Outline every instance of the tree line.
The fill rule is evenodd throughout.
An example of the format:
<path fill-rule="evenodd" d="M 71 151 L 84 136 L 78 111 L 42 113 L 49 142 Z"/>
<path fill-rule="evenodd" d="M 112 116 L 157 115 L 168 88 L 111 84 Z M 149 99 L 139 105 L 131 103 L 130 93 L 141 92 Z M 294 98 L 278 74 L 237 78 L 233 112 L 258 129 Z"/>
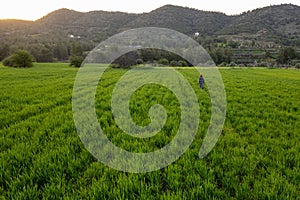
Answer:
<path fill-rule="evenodd" d="M 12 54 L 11 52 L 15 48 L 4 44 L 5 45 L 0 46 L 0 58 L 4 65 L 18 67 L 19 57 L 29 57 L 27 59 L 29 63 L 34 61 L 39 62 L 50 62 L 59 61 L 70 62 L 70 66 L 80 67 L 87 54 L 89 53 L 89 50 L 93 48 L 91 44 L 76 42 L 73 41 L 68 44 L 53 44 L 51 47 L 47 45 L 37 44 L 24 48 L 16 49 Z M 156 65 L 183 66 L 192 66 L 189 62 L 174 53 L 156 49 L 143 49 L 134 51 L 122 56 L 114 61 L 112 64 L 113 67 L 129 67 L 133 65 L 145 64 L 150 63 Z M 280 49 L 276 55 L 272 55 L 268 52 L 265 52 L 263 59 L 264 62 L 275 62 L 279 65 L 286 66 L 299 66 L 300 55 L 296 48 L 292 47 L 285 47 Z M 207 47 L 209 54 L 217 66 L 235 66 L 236 64 L 233 55 L 232 47 L 228 46 L 212 46 Z M 24 67 L 24 64 L 20 64 L 20 67 Z"/>

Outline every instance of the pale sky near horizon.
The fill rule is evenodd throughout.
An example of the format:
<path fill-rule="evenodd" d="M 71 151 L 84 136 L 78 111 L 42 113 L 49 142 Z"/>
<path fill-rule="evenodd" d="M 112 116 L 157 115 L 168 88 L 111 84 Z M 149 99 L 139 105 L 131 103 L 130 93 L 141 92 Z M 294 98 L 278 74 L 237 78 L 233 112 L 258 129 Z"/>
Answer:
<path fill-rule="evenodd" d="M 115 11 L 119 11 L 133 13 L 138 13 L 149 12 L 164 5 L 169 4 L 194 8 L 199 10 L 223 12 L 229 15 L 239 14 L 245 11 L 251 10 L 262 7 L 287 3 L 291 3 L 296 5 L 300 5 L 300 0 L 226 0 L 228 1 L 222 0 L 171 0 L 127 0 L 123 1 L 113 0 L 2 0 L 0 11 L 0 19 L 14 19 L 35 20 L 40 18 L 55 10 L 62 8 L 66 8 L 78 11 L 85 12 L 96 10 Z"/>

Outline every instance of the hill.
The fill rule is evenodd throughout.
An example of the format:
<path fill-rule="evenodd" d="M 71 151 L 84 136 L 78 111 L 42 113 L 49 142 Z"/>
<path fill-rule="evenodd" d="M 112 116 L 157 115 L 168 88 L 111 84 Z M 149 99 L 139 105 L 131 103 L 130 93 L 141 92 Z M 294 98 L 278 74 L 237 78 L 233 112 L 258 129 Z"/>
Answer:
<path fill-rule="evenodd" d="M 248 45 L 253 42 L 262 46 L 261 48 L 269 47 L 276 48 L 283 45 L 300 47 L 300 7 L 292 4 L 284 4 L 262 8 L 243 13 L 239 15 L 230 16 L 217 12 L 202 11 L 190 8 L 170 5 L 167 5 L 147 13 L 139 14 L 133 14 L 118 12 L 94 11 L 84 13 L 66 9 L 62 9 L 52 12 L 38 20 L 34 21 L 8 20 L 0 20 L 0 41 L 3 45 L 0 48 L 0 58 L 2 59 L 8 45 L 10 53 L 18 48 L 29 49 L 39 61 L 45 61 L 39 53 L 43 51 L 48 56 L 58 60 L 62 60 L 68 58 L 75 43 L 80 43 L 80 48 L 84 51 L 89 51 L 101 41 L 119 32 L 133 28 L 151 26 L 170 28 L 192 36 L 197 32 L 200 33 L 199 42 L 207 41 L 208 44 L 215 43 L 219 43 L 218 39 L 227 43 L 238 42 L 244 45 Z"/>
<path fill-rule="evenodd" d="M 293 34 L 299 36 L 300 30 L 300 20 L 299 15 L 300 11 L 300 7 L 295 5 L 289 4 L 280 5 L 272 6 L 254 10 L 250 12 L 247 12 L 235 17 L 231 24 L 230 24 L 217 34 L 231 34 L 246 33 L 250 33 L 254 34 L 262 30 L 266 30 L 271 33 L 285 35 L 289 35 Z"/>
<path fill-rule="evenodd" d="M 199 32 L 205 35 L 217 33 L 216 32 L 223 29 L 225 25 L 231 23 L 232 17 L 226 15 L 222 13 L 214 12 L 207 12 L 189 8 L 170 5 L 166 5 L 151 12 L 140 16 L 135 20 L 131 22 L 124 27 L 129 28 L 133 28 L 138 27 L 151 26 L 162 27 L 176 30 L 184 33 L 190 35 Z"/>

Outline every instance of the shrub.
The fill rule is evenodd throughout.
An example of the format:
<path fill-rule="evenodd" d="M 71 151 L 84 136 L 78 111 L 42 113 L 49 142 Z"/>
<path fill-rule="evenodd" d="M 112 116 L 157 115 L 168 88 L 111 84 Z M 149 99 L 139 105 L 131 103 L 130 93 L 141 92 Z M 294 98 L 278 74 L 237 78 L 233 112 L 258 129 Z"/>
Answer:
<path fill-rule="evenodd" d="M 10 55 L 9 57 L 5 58 L 2 62 L 4 66 L 12 66 L 13 64 L 11 57 Z"/>
<path fill-rule="evenodd" d="M 228 65 L 228 64 L 224 62 L 223 62 L 217 66 L 224 67 Z"/>
<path fill-rule="evenodd" d="M 164 65 L 169 65 L 169 63 L 168 59 L 164 58 L 163 58 L 159 60 L 159 64 Z"/>
<path fill-rule="evenodd" d="M 132 66 L 136 65 L 137 59 L 138 59 L 137 57 L 137 53 L 133 51 L 128 53 L 127 53 L 121 56 L 115 60 L 111 63 L 111 67 L 116 68 L 130 68 Z"/>
<path fill-rule="evenodd" d="M 137 59 L 136 62 L 137 66 L 138 65 L 144 64 L 144 61 L 141 59 Z"/>
<path fill-rule="evenodd" d="M 296 69 L 300 69 L 300 63 L 297 63 L 295 66 Z"/>
<path fill-rule="evenodd" d="M 266 62 L 262 62 L 258 64 L 257 63 L 257 67 L 269 67 L 270 64 Z"/>
<path fill-rule="evenodd" d="M 185 60 L 181 60 L 178 62 L 179 66 L 186 67 L 184 66 L 188 66 L 188 64 Z"/>
<path fill-rule="evenodd" d="M 6 66 L 20 68 L 28 68 L 33 66 L 34 57 L 28 52 L 24 50 L 18 50 L 13 54 L 3 60 L 3 65 Z"/>
<path fill-rule="evenodd" d="M 232 67 L 238 66 L 235 64 L 237 63 L 232 62 L 230 62 L 229 66 Z"/>
<path fill-rule="evenodd" d="M 70 59 L 70 66 L 79 67 L 80 67 L 82 63 L 84 60 L 85 59 L 81 56 L 71 56 Z"/>
<path fill-rule="evenodd" d="M 171 66 L 180 66 L 178 62 L 174 60 L 173 59 L 170 63 Z"/>

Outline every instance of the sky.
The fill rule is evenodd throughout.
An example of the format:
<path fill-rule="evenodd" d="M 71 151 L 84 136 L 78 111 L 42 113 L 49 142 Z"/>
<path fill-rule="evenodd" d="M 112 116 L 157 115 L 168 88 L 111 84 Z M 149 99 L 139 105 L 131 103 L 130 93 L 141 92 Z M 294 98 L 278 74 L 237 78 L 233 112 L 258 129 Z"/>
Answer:
<path fill-rule="evenodd" d="M 119 11 L 133 13 L 138 13 L 149 12 L 164 5 L 169 4 L 193 8 L 200 10 L 211 11 L 217 11 L 225 13 L 229 15 L 239 14 L 245 11 L 251 10 L 262 7 L 273 5 L 277 5 L 285 3 L 291 3 L 300 6 L 300 0 L 225 0 L 154 0 L 80 0 L 1 0 L 2 2 L 0 9 L 0 19 L 13 19 L 36 20 L 55 10 L 62 8 L 66 8 L 78 11 L 85 12 L 96 10 L 115 11 Z"/>

